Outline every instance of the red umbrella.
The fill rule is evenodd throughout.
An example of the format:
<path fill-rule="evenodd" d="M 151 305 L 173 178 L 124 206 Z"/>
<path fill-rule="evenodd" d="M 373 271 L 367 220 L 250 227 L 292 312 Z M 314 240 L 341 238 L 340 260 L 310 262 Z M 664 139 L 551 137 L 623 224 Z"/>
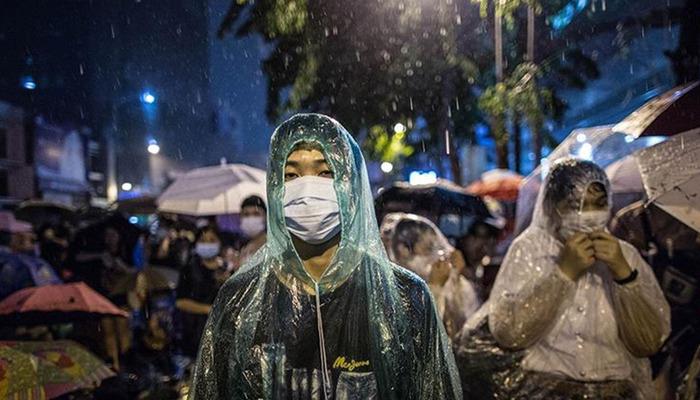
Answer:
<path fill-rule="evenodd" d="M 504 170 L 494 170 L 483 174 L 481 179 L 469 185 L 466 189 L 468 192 L 481 197 L 488 196 L 501 201 L 514 201 L 517 199 L 521 184 L 525 177 L 510 171 Z"/>
<path fill-rule="evenodd" d="M 679 86 L 652 99 L 639 108 L 619 123 L 613 127 L 613 131 L 630 135 L 634 137 L 649 136 L 671 136 L 700 127 L 700 80 L 691 83 Z"/>
<path fill-rule="evenodd" d="M 107 299 L 82 282 L 76 283 L 30 287 L 13 293 L 0 303 L 0 322 L 21 325 L 62 323 L 102 316 L 109 316 L 128 317 L 127 313 L 117 307 Z"/>

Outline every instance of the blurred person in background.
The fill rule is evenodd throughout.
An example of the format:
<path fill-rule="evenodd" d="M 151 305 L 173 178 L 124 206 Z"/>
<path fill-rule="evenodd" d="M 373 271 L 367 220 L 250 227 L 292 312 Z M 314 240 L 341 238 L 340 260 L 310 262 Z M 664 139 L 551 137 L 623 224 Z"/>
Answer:
<path fill-rule="evenodd" d="M 213 303 L 221 286 L 229 276 L 225 263 L 221 256 L 222 245 L 219 234 L 213 226 L 207 225 L 199 230 L 196 236 L 194 251 L 188 263 L 181 272 L 176 291 L 176 306 L 179 311 L 182 329 L 182 336 L 180 346 L 185 355 L 192 358 L 196 357 L 203 330 Z"/>
<path fill-rule="evenodd" d="M 263 199 L 257 196 L 250 196 L 243 201 L 241 206 L 240 221 L 240 227 L 243 234 L 247 237 L 248 241 L 241 249 L 239 257 L 240 264 L 244 263 L 260 248 L 264 245 L 267 239 L 266 230 L 266 219 L 267 209 Z"/>
<path fill-rule="evenodd" d="M 510 396 L 515 398 L 546 399 L 593 398 L 602 399 L 653 399 L 655 395 L 648 358 L 659 350 L 670 331 L 670 316 L 669 307 L 651 269 L 632 245 L 614 237 L 604 229 L 610 218 L 611 190 L 609 181 L 604 171 L 594 163 L 575 159 L 564 159 L 552 165 L 539 194 L 532 223 L 512 244 L 501 267 L 489 300 L 488 325 L 498 343 L 506 349 L 525 349 L 522 367 L 524 374 L 522 385 Z"/>
<path fill-rule="evenodd" d="M 0 211 L 0 299 L 3 299 L 14 292 L 27 287 L 61 283 L 53 267 L 43 259 L 38 256 L 37 246 L 35 242 L 36 237 L 30 224 L 25 222 L 16 220 L 11 212 Z"/>
<path fill-rule="evenodd" d="M 454 337 L 461 329 L 466 320 L 477 310 L 481 303 L 474 287 L 461 273 L 465 265 L 461 252 L 450 245 L 447 239 L 431 221 L 418 215 L 401 213 L 391 213 L 386 215 L 380 229 L 390 260 L 410 270 L 427 282 L 435 300 L 437 308 L 449 336 Z"/>

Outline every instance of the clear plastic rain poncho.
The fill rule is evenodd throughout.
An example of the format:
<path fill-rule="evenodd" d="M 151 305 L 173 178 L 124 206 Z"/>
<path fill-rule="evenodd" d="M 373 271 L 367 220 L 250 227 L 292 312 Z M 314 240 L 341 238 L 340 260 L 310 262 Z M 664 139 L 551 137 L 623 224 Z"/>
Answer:
<path fill-rule="evenodd" d="M 563 201 L 570 210 L 582 210 L 584 195 L 594 181 L 604 186 L 610 203 L 610 186 L 604 171 L 592 162 L 565 158 L 553 164 L 539 194 L 532 225 L 514 241 L 505 258 L 491 294 L 488 321 L 491 332 L 503 347 L 527 350 L 521 366 L 527 372 L 535 372 L 519 391 L 520 395 L 532 398 L 559 398 L 562 391 L 578 396 L 617 398 L 653 398 L 648 356 L 656 352 L 669 334 L 670 326 L 669 307 L 650 268 L 630 244 L 620 241 L 623 254 L 632 269 L 639 272 L 635 281 L 623 285 L 616 283 L 605 264 L 597 262 L 575 282 L 564 275 L 558 267 L 558 257 L 564 246 L 558 238 L 562 222 L 555 205 Z"/>
<path fill-rule="evenodd" d="M 430 277 L 432 268 L 435 263 L 442 260 L 450 260 L 452 254 L 455 250 L 435 224 L 426 218 L 414 214 L 400 213 L 386 214 L 380 228 L 382 239 L 386 247 L 389 258 L 396 263 L 405 267 L 418 275 L 428 283 L 436 303 L 438 310 L 449 336 L 453 337 L 458 334 L 469 316 L 473 314 L 479 307 L 481 303 L 474 287 L 460 272 L 455 265 L 451 265 L 449 276 L 443 285 L 430 284 Z M 430 241 L 430 250 L 424 254 L 418 254 L 414 251 L 409 258 L 404 260 L 394 251 L 397 245 L 406 241 L 416 241 L 412 232 L 401 232 L 401 230 L 408 231 L 415 231 Z M 407 243 L 412 246 L 417 243 Z"/>
<path fill-rule="evenodd" d="M 359 146 L 339 123 L 323 115 L 304 114 L 293 117 L 278 127 L 271 139 L 267 181 L 268 211 L 268 242 L 221 288 L 204 332 L 190 396 L 194 399 L 445 399 L 462 398 L 459 380 L 449 343 L 425 283 L 414 274 L 390 262 L 380 240 L 365 164 Z M 334 185 L 340 210 L 341 238 L 335 256 L 318 282 L 314 281 L 306 271 L 293 245 L 285 223 L 283 205 L 285 160 L 295 145 L 301 141 L 319 144 L 334 174 Z"/>

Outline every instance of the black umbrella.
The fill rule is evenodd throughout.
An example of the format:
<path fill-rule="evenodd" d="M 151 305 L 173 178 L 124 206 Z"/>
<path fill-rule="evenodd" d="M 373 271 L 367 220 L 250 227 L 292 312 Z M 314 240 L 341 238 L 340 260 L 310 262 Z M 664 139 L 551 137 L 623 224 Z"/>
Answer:
<path fill-rule="evenodd" d="M 72 208 L 68 206 L 56 203 L 46 201 L 30 200 L 21 203 L 14 213 L 17 219 L 29 222 L 36 228 L 46 223 L 59 224 L 64 222 L 73 223 L 76 217 L 76 211 Z"/>
<path fill-rule="evenodd" d="M 156 198 L 149 196 L 144 196 L 124 200 L 116 202 L 113 206 L 113 208 L 120 212 L 131 215 L 138 214 L 155 214 L 157 211 Z"/>
<path fill-rule="evenodd" d="M 386 214 L 393 212 L 404 212 L 418 214 L 437 222 L 442 215 L 449 214 L 474 217 L 474 219 L 487 219 L 492 217 L 486 205 L 481 198 L 467 193 L 461 188 L 455 185 L 441 182 L 428 185 L 411 185 L 405 182 L 398 182 L 383 191 L 375 198 L 375 207 L 378 219 L 380 222 Z"/>

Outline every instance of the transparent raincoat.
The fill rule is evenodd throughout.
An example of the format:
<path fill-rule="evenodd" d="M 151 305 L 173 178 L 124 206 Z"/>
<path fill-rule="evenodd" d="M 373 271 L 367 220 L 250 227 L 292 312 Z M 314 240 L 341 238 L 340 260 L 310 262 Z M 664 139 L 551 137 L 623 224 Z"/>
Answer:
<path fill-rule="evenodd" d="M 426 218 L 414 214 L 402 213 L 390 213 L 385 216 L 380 229 L 382 239 L 386 247 L 389 258 L 396 263 L 410 269 L 428 283 L 433 264 L 441 260 L 448 259 L 455 250 L 436 225 Z M 453 337 L 459 333 L 464 323 L 479 307 L 481 303 L 474 287 L 460 272 L 455 265 L 451 265 L 449 276 L 443 285 L 428 284 L 432 293 L 438 310 L 449 336 Z M 403 221 L 413 221 L 419 224 L 420 228 L 424 235 L 431 235 L 432 244 L 430 254 L 416 257 L 416 262 L 402 263 L 394 249 L 397 236 L 396 227 Z"/>
<path fill-rule="evenodd" d="M 605 264 L 597 262 L 575 282 L 564 275 L 558 267 L 558 257 L 564 245 L 556 237 L 562 223 L 550 194 L 561 193 L 571 210 L 580 210 L 588 186 L 596 181 L 603 185 L 611 202 L 609 182 L 603 170 L 591 162 L 565 158 L 553 165 L 540 191 L 532 224 L 513 242 L 498 274 L 489 302 L 488 323 L 491 331 L 501 346 L 512 349 L 527 349 L 521 366 L 526 373 L 533 372 L 515 397 L 542 398 L 653 398 L 648 356 L 656 352 L 669 334 L 670 326 L 669 307 L 650 268 L 634 248 L 626 242 L 620 241 L 624 257 L 633 270 L 639 271 L 635 281 L 623 285 L 616 283 Z"/>
<path fill-rule="evenodd" d="M 268 242 L 221 288 L 204 332 L 190 395 L 191 399 L 431 399 L 461 398 L 459 380 L 449 343 L 425 283 L 412 273 L 390 262 L 380 241 L 366 169 L 360 149 L 346 130 L 336 121 L 319 114 L 301 114 L 293 117 L 278 127 L 271 139 L 267 181 L 268 211 Z M 300 142 L 312 142 L 320 145 L 334 174 L 334 185 L 341 215 L 341 239 L 333 260 L 317 283 L 306 271 L 293 245 L 285 223 L 283 205 L 285 160 L 293 146 Z"/>

